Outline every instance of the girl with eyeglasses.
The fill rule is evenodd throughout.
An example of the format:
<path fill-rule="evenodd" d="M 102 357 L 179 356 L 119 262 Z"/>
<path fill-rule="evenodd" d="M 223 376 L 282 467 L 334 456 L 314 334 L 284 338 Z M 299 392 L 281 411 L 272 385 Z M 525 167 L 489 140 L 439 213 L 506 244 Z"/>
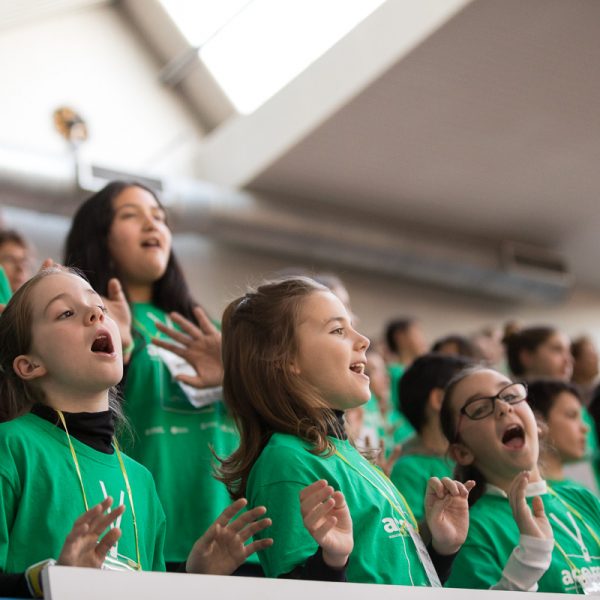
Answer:
<path fill-rule="evenodd" d="M 459 373 L 447 386 L 441 412 L 442 428 L 450 443 L 450 454 L 457 464 L 455 475 L 458 480 L 473 479 L 478 483 L 470 495 L 470 526 L 468 536 L 455 561 L 447 586 L 471 588 L 574 593 L 599 593 L 600 587 L 600 503 L 594 495 L 581 488 L 563 488 L 555 490 L 541 477 L 538 466 L 539 451 L 538 428 L 533 412 L 527 402 L 527 388 L 525 384 L 511 382 L 505 375 L 493 370 L 480 367 Z"/>

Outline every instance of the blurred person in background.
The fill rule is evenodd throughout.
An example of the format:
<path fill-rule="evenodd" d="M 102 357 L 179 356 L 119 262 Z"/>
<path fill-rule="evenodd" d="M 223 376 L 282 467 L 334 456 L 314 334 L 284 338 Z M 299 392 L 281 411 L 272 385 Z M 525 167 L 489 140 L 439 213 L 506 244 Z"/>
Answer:
<path fill-rule="evenodd" d="M 2 267 L 8 280 L 11 290 L 13 293 L 33 275 L 33 260 L 31 247 L 22 235 L 15 231 L 6 229 L 7 230 L 0 230 L 0 267 Z"/>
<path fill-rule="evenodd" d="M 599 366 L 599 359 L 597 350 L 595 345 L 590 337 L 584 335 L 573 340 L 571 344 L 571 351 L 573 358 L 573 372 L 571 381 L 577 385 L 581 392 L 581 398 L 584 405 L 589 406 L 591 402 L 594 390 L 598 382 Z"/>

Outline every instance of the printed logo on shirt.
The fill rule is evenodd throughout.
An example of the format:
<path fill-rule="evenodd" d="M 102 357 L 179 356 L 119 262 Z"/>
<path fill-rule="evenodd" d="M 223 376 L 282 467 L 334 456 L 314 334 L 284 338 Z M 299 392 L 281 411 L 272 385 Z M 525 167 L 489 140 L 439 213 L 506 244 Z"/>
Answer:
<path fill-rule="evenodd" d="M 549 514 L 551 520 L 563 530 L 580 548 L 581 554 L 572 554 L 566 553 L 573 558 L 581 558 L 587 563 L 591 563 L 593 559 L 600 559 L 600 556 L 592 556 L 584 542 L 581 531 L 575 520 L 570 512 L 567 512 L 568 524 L 562 521 L 553 513 Z"/>
<path fill-rule="evenodd" d="M 386 533 L 392 534 L 388 536 L 390 540 L 397 537 L 406 537 L 408 533 L 405 520 L 392 517 L 388 517 L 381 520 L 383 527 Z"/>
<path fill-rule="evenodd" d="M 583 567 L 580 569 L 563 569 L 561 572 L 562 582 L 565 587 L 566 592 L 578 591 L 579 587 L 585 589 L 587 593 L 593 593 L 598 594 L 600 591 L 600 566 L 592 566 L 590 567 Z"/>
<path fill-rule="evenodd" d="M 136 561 L 118 552 L 119 540 L 110 548 L 102 567 L 103 569 L 112 570 L 136 570 Z M 107 492 L 105 484 L 102 480 L 98 480 L 100 485 L 104 500 L 110 495 Z M 121 526 L 122 515 L 121 515 L 110 525 L 110 529 Z M 122 489 L 119 495 L 119 501 L 116 506 L 124 505 L 125 493 Z M 112 512 L 111 508 L 107 508 L 107 513 Z M 113 499 L 117 496 L 113 495 Z"/>

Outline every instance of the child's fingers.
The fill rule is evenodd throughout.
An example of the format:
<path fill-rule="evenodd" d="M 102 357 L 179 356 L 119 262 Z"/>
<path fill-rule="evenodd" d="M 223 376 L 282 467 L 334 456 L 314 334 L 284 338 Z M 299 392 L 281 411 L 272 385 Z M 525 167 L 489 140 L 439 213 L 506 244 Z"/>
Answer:
<path fill-rule="evenodd" d="M 324 487 L 328 485 L 328 481 L 322 479 L 316 481 L 312 484 L 302 489 L 300 493 L 300 501 L 302 502 L 304 498 L 310 495 L 319 489 Z"/>
<path fill-rule="evenodd" d="M 124 513 L 125 509 L 125 505 L 121 505 L 109 513 L 100 515 L 100 516 L 90 523 L 90 531 L 96 534 L 96 535 L 100 535 L 103 531 L 113 523 Z"/>
<path fill-rule="evenodd" d="M 313 537 L 318 541 L 323 539 L 327 534 L 330 531 L 334 528 L 337 523 L 337 518 L 332 516 L 325 520 L 325 522 L 315 529 L 312 533 Z"/>
<path fill-rule="evenodd" d="M 205 334 L 209 334 L 218 333 L 218 329 L 211 321 L 208 316 L 202 308 L 196 305 L 193 310 L 194 315 L 197 321 L 200 328 Z"/>
<path fill-rule="evenodd" d="M 213 524 L 213 525 L 218 524 L 223 527 L 227 526 L 229 522 L 243 507 L 247 505 L 247 500 L 244 498 L 240 498 L 234 502 L 225 509 L 222 512 L 217 518 Z"/>
<path fill-rule="evenodd" d="M 320 504 L 309 513 L 302 516 L 306 528 L 310 530 L 311 528 L 315 528 L 320 521 L 324 518 L 332 511 L 335 506 L 335 502 L 332 497 L 324 502 Z"/>
<path fill-rule="evenodd" d="M 164 325 L 159 322 L 155 323 L 157 329 L 163 333 L 167 335 L 174 340 L 186 346 L 190 344 L 190 336 L 187 335 L 173 328 Z"/>
<path fill-rule="evenodd" d="M 152 344 L 159 347 L 169 351 L 185 359 L 185 356 L 187 348 L 162 340 L 158 338 L 152 338 Z"/>
<path fill-rule="evenodd" d="M 469 492 L 476 486 L 476 482 L 473 480 L 469 480 L 463 484 L 465 485 L 465 486 L 468 492 Z"/>
<path fill-rule="evenodd" d="M 533 513 L 536 518 L 546 518 L 545 511 L 542 499 L 538 496 L 535 496 L 532 501 L 532 507 Z"/>
<path fill-rule="evenodd" d="M 256 552 L 271 546 L 273 543 L 273 538 L 264 538 L 266 539 L 257 540 L 249 544 L 244 547 L 244 551 L 246 556 L 247 557 Z"/>
<path fill-rule="evenodd" d="M 250 524 L 241 531 L 239 533 L 239 537 L 243 543 L 245 542 L 258 532 L 263 530 L 271 526 L 272 522 L 270 518 L 265 518 L 254 522 Z"/>
<path fill-rule="evenodd" d="M 117 541 L 121 536 L 121 528 L 113 528 L 96 544 L 94 550 L 97 556 L 103 560 L 106 556 L 112 547 Z"/>
<path fill-rule="evenodd" d="M 230 521 L 227 527 L 231 532 L 237 533 L 266 513 L 266 507 L 260 506 L 252 509 L 242 514 L 235 519 Z"/>
<path fill-rule="evenodd" d="M 434 494 L 438 499 L 443 499 L 445 495 L 445 490 L 444 486 L 439 478 L 435 477 L 431 477 L 428 482 L 427 487 L 427 494 Z"/>
<path fill-rule="evenodd" d="M 332 496 L 333 501 L 334 499 L 335 505 L 335 509 L 341 509 L 345 507 L 346 505 L 345 497 L 344 497 L 343 493 L 339 491 L 335 491 Z"/>
<path fill-rule="evenodd" d="M 442 477 L 441 481 L 444 487 L 452 496 L 456 496 L 460 495 L 460 491 L 458 487 L 457 482 L 448 477 Z"/>
<path fill-rule="evenodd" d="M 317 506 L 322 503 L 326 501 L 333 495 L 334 491 L 331 486 L 325 486 L 325 487 L 316 491 L 312 494 L 304 498 L 301 502 L 301 511 L 303 515 L 308 514 Z"/>
<path fill-rule="evenodd" d="M 171 312 L 170 316 L 174 323 L 175 323 L 185 332 L 186 336 L 195 339 L 202 337 L 203 335 L 201 330 L 189 320 L 184 317 L 180 314 L 176 312 Z"/>
<path fill-rule="evenodd" d="M 112 278 L 108 281 L 107 290 L 109 300 L 119 302 L 125 302 L 125 297 L 120 281 L 116 278 Z"/>

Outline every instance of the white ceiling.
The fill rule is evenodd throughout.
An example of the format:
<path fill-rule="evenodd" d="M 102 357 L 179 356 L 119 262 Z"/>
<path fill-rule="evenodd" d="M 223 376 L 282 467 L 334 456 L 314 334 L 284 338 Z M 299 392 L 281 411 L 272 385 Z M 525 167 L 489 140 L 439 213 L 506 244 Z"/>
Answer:
<path fill-rule="evenodd" d="M 600 270 L 596 269 L 600 212 L 597 198 L 600 187 L 600 2 L 593 0 L 475 0 L 355 97 L 254 176 L 247 187 L 267 193 L 362 210 L 406 223 L 412 222 L 450 232 L 489 238 L 528 241 L 564 251 L 580 281 L 600 285 Z"/>

